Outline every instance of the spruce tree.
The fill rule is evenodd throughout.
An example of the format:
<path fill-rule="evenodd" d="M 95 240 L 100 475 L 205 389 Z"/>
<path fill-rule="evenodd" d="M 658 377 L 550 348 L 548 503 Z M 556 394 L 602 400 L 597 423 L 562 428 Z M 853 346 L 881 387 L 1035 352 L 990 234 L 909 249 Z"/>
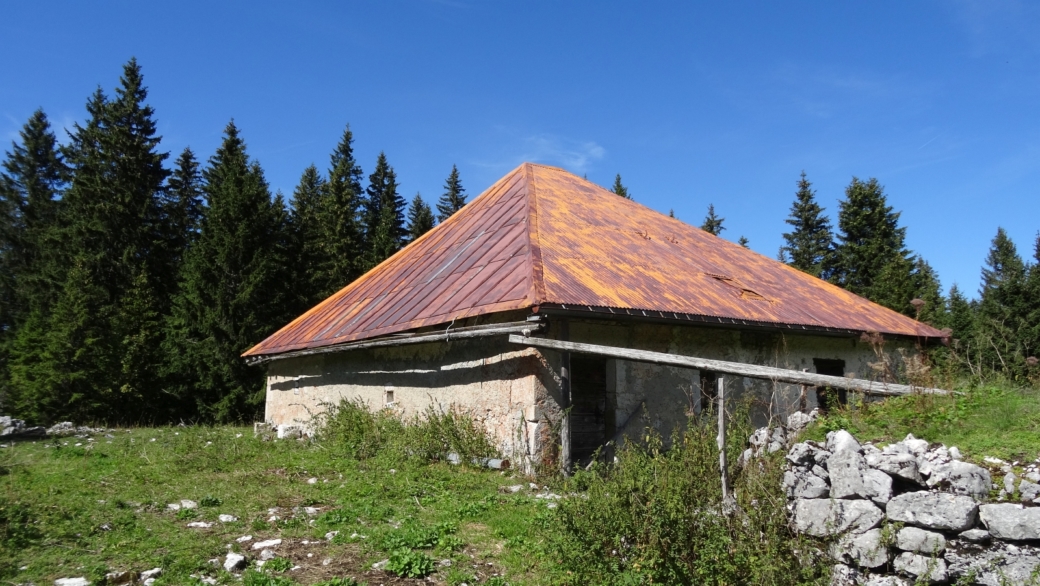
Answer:
<path fill-rule="evenodd" d="M 361 273 L 364 267 L 364 231 L 360 216 L 363 194 L 361 182 L 364 174 L 354 158 L 352 132 L 348 124 L 340 141 L 331 156 L 328 177 L 325 187 L 327 193 L 322 199 L 318 217 L 324 245 L 322 258 L 319 262 L 320 275 L 316 275 L 312 283 L 314 287 L 314 299 L 321 301 L 355 280 Z"/>
<path fill-rule="evenodd" d="M 454 164 L 452 170 L 448 177 L 444 186 L 445 190 L 436 205 L 438 214 L 437 220 L 442 223 L 466 204 L 465 190 L 461 183 L 457 168 Z"/>
<path fill-rule="evenodd" d="M 204 207 L 201 175 L 198 162 L 191 148 L 186 148 L 177 159 L 173 170 L 168 180 L 162 204 L 164 219 L 164 229 L 167 235 L 168 262 L 175 279 L 179 271 L 185 253 L 198 237 L 199 225 Z"/>
<path fill-rule="evenodd" d="M 723 225 L 725 218 L 716 215 L 713 204 L 709 204 L 708 213 L 700 227 L 703 230 L 716 236 L 720 236 L 725 227 Z"/>
<path fill-rule="evenodd" d="M 947 312 L 948 316 L 946 326 L 950 328 L 954 338 L 961 341 L 960 345 L 963 349 L 974 335 L 975 313 L 975 305 L 963 295 L 956 283 L 950 288 L 947 304 Z"/>
<path fill-rule="evenodd" d="M 622 180 L 620 174 L 616 174 L 615 180 L 613 185 L 611 191 L 617 195 L 627 199 L 631 200 L 632 198 L 627 188 L 622 184 Z"/>
<path fill-rule="evenodd" d="M 90 117 L 85 126 L 75 125 L 64 154 L 72 172 L 70 186 L 63 196 L 60 242 L 67 269 L 61 277 L 64 284 L 46 325 L 39 330 L 46 337 L 20 346 L 42 350 L 38 355 L 18 355 L 19 371 L 61 373 L 53 377 L 19 378 L 19 393 L 24 400 L 49 408 L 39 414 L 46 420 L 71 417 L 101 420 L 124 420 L 142 417 L 144 404 L 154 408 L 161 395 L 158 374 L 160 357 L 158 346 L 147 341 L 159 336 L 159 319 L 163 306 L 163 277 L 168 265 L 163 250 L 162 190 L 168 173 L 162 164 L 168 155 L 160 152 L 153 109 L 145 103 L 147 93 L 139 65 L 133 59 L 126 64 L 114 97 L 110 100 L 98 89 L 86 104 Z"/>
<path fill-rule="evenodd" d="M 214 421 L 249 421 L 256 417 L 264 400 L 263 369 L 245 364 L 240 354 L 272 333 L 289 319 L 288 282 L 286 250 L 287 215 L 281 198 L 272 198 L 260 166 L 250 160 L 237 128 L 231 122 L 226 128 L 222 143 L 203 172 L 204 190 L 208 206 L 204 209 L 198 241 L 187 252 L 179 289 L 167 325 L 168 337 L 164 347 L 174 392 L 194 405 L 195 414 Z"/>
<path fill-rule="evenodd" d="M 865 182 L 854 177 L 845 192 L 846 198 L 840 202 L 838 225 L 839 229 L 833 255 L 824 265 L 824 270 L 832 282 L 852 292 L 875 301 L 887 294 L 879 292 L 876 296 L 873 289 L 884 271 L 885 275 L 883 288 L 889 291 L 909 286 L 904 281 L 912 272 L 912 262 L 904 244 L 906 229 L 898 226 L 899 215 L 888 203 L 882 187 L 874 177 Z"/>
<path fill-rule="evenodd" d="M 790 216 L 784 221 L 792 227 L 792 231 L 782 235 L 786 243 L 781 249 L 781 258 L 792 267 L 817 277 L 823 277 L 823 268 L 828 264 L 832 253 L 833 235 L 829 219 L 824 215 L 824 209 L 815 201 L 815 193 L 803 170 L 797 185 L 796 199 L 791 207 Z"/>
<path fill-rule="evenodd" d="M 18 328 L 28 321 L 33 312 L 48 313 L 57 295 L 57 277 L 61 258 L 56 247 L 57 241 L 59 196 L 67 179 L 67 171 L 46 115 L 40 110 L 36 110 L 19 133 L 20 142 L 14 142 L 0 169 L 0 410 L 11 413 L 11 396 L 8 361 L 11 354 L 18 351 L 12 347 Z"/>
<path fill-rule="evenodd" d="M 397 192 L 396 174 L 387 161 L 385 154 L 381 152 L 377 160 L 375 169 L 369 178 L 369 186 L 366 191 L 366 237 L 368 248 L 368 261 L 366 270 L 375 266 L 398 251 L 402 247 L 406 235 L 404 213 L 406 202 Z"/>
<path fill-rule="evenodd" d="M 1037 302 L 1031 296 L 1028 277 L 1029 269 L 1018 254 L 1016 246 L 1003 229 L 999 228 L 992 244 L 982 271 L 982 281 L 976 321 L 976 343 L 982 363 L 990 368 L 1013 378 L 1021 377 L 1026 369 L 1025 360 L 1036 349 L 1032 340 L 1035 323 L 1029 323 Z"/>
<path fill-rule="evenodd" d="M 294 192 L 290 207 L 290 221 L 292 232 L 292 244 L 291 248 L 294 289 L 293 312 L 301 313 L 323 299 L 322 295 L 327 288 L 327 258 L 329 250 L 321 216 L 328 190 L 328 186 L 315 166 L 311 165 L 303 173 L 299 183 Z"/>
<path fill-rule="evenodd" d="M 738 240 L 738 244 L 744 248 L 749 248 L 749 239 L 742 235 L 743 236 L 740 236 Z"/>
<path fill-rule="evenodd" d="M 410 242 L 416 240 L 434 227 L 435 221 L 431 208 L 422 199 L 418 192 L 411 202 L 407 214 L 407 230 Z"/>

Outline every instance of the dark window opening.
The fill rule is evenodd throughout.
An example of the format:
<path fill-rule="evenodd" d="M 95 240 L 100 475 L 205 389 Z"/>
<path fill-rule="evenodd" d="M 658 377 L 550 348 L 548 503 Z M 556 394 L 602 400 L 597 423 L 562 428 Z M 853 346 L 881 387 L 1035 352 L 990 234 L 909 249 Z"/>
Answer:
<path fill-rule="evenodd" d="M 581 465 L 588 461 L 597 449 L 613 438 L 615 425 L 613 403 L 608 397 L 607 358 L 588 355 L 571 354 L 571 395 L 570 428 L 572 461 Z"/>
<path fill-rule="evenodd" d="M 816 391 L 817 397 L 817 401 L 820 411 L 825 412 L 828 408 L 847 405 L 847 389 L 836 389 L 829 387 L 817 387 Z M 845 361 L 843 360 L 813 358 L 815 369 L 817 374 L 841 377 L 844 377 Z"/>
<path fill-rule="evenodd" d="M 718 376 L 716 372 L 700 370 L 700 408 L 702 413 L 715 411 L 714 410 L 718 398 L 717 385 Z"/>

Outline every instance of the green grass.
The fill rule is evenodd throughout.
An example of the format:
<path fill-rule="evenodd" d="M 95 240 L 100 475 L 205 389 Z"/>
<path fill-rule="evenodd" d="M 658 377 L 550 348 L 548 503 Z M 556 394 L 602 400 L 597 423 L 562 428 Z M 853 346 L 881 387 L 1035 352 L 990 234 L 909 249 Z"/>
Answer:
<path fill-rule="evenodd" d="M 888 399 L 881 402 L 854 405 L 849 408 L 833 412 L 822 418 L 805 433 L 808 439 L 822 439 L 829 430 L 845 428 L 861 440 L 885 443 L 901 440 L 910 433 L 921 439 L 958 447 L 969 459 L 980 460 L 987 455 L 1009 460 L 1031 461 L 1040 456 L 1040 390 L 995 384 L 973 388 L 960 388 L 958 394 L 950 396 L 917 395 Z"/>
<path fill-rule="evenodd" d="M 262 584 L 376 584 L 401 579 L 371 568 L 372 563 L 395 556 L 402 574 L 424 575 L 431 572 L 439 584 L 464 573 L 470 584 L 485 584 L 496 574 L 506 576 L 509 584 L 544 583 L 547 570 L 529 552 L 540 540 L 532 536 L 532 521 L 548 509 L 528 492 L 506 495 L 499 487 L 526 482 L 507 473 L 425 460 L 396 450 L 373 451 L 362 460 L 345 453 L 334 436 L 312 441 L 260 441 L 247 428 L 225 427 L 121 429 L 89 440 L 76 438 L 18 443 L 0 450 L 0 583 L 51 583 L 57 578 L 83 576 L 96 580 L 109 571 L 164 569 L 158 584 L 193 584 L 192 574 L 210 576 L 224 583 L 242 583 L 207 560 L 222 559 L 228 550 L 247 551 L 250 542 L 280 537 L 286 543 L 275 551 L 284 560 L 246 574 L 245 583 Z M 201 504 L 197 509 L 172 511 L 166 505 L 186 498 Z M 212 522 L 211 529 L 189 529 L 188 522 Z M 235 515 L 239 521 L 220 524 L 219 514 Z M 240 544 L 235 539 L 252 534 L 254 541 Z M 309 516 L 302 507 L 317 507 L 320 512 Z M 329 531 L 340 531 L 331 542 L 324 540 Z M 451 559 L 450 568 L 439 564 Z"/>

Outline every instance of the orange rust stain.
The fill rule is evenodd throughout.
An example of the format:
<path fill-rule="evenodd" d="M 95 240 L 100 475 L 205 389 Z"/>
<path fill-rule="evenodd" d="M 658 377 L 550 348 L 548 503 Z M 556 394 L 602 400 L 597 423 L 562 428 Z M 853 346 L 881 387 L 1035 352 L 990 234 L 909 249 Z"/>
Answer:
<path fill-rule="evenodd" d="M 814 326 L 925 337 L 942 337 L 941 332 L 783 264 L 623 198 L 561 169 L 526 163 L 505 176 L 450 219 L 248 351 L 245 355 L 271 354 L 370 338 L 473 316 L 553 304 L 663 311 L 782 324 Z"/>

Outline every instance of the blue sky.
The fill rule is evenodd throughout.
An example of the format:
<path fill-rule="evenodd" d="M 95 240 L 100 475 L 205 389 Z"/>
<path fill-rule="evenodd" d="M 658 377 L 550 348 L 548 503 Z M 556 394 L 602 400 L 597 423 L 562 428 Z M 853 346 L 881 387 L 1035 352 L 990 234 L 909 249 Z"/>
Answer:
<path fill-rule="evenodd" d="M 697 225 L 711 202 L 726 220 L 724 238 L 747 236 L 756 251 L 775 257 L 800 171 L 805 170 L 831 216 L 852 176 L 879 178 L 908 230 L 908 245 L 936 267 L 945 287 L 955 282 L 974 295 L 985 253 L 998 226 L 1006 227 L 1025 257 L 1031 255 L 1040 217 L 1040 3 L 988 1 L 900 2 L 505 2 L 391 0 L 379 2 L 178 2 L 6 2 L 0 31 L 0 137 L 5 151 L 35 107 L 43 107 L 58 128 L 85 119 L 85 99 L 99 85 L 110 93 L 126 60 L 135 55 L 142 65 L 165 148 L 174 156 L 189 144 L 202 159 L 212 154 L 229 119 L 233 117 L 273 188 L 290 194 L 304 168 L 313 162 L 323 168 L 346 123 L 355 131 L 357 154 L 367 175 L 381 149 L 396 169 L 404 195 L 435 200 L 453 163 L 472 197 L 523 160 L 558 165 L 607 186 L 619 171 L 638 202 Z"/>

